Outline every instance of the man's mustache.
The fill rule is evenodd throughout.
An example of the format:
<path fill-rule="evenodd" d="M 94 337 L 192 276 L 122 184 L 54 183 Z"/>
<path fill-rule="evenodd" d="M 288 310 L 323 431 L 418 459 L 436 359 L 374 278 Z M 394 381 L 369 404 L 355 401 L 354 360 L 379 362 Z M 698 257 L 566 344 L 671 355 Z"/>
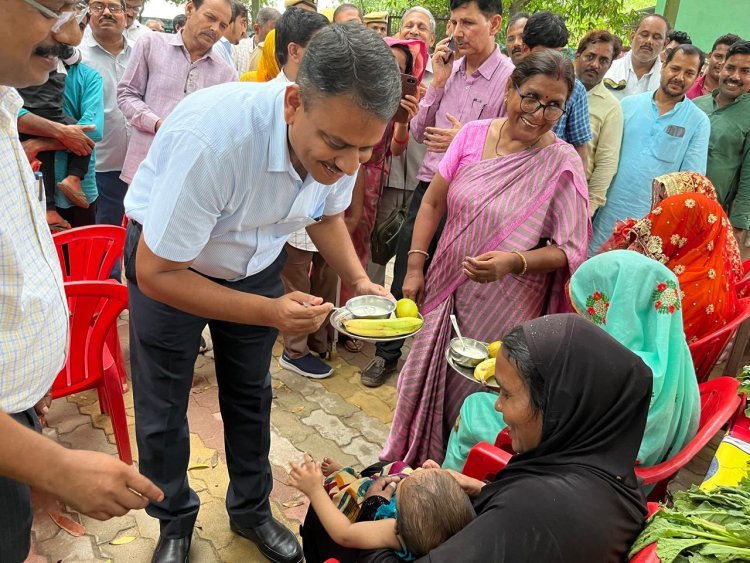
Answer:
<path fill-rule="evenodd" d="M 65 56 L 69 51 L 69 46 L 57 43 L 56 44 L 44 45 L 38 45 L 34 51 L 34 55 L 45 57 L 45 56 L 56 57 L 60 58 Z"/>

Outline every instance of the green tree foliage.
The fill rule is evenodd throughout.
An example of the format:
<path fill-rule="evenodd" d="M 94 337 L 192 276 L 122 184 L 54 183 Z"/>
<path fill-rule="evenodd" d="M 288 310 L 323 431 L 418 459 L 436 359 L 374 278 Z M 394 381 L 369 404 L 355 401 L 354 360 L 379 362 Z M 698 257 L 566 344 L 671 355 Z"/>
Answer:
<path fill-rule="evenodd" d="M 505 9 L 504 21 L 512 14 L 519 12 L 527 12 L 531 13 L 541 10 L 547 10 L 564 15 L 571 36 L 569 45 L 574 48 L 582 36 L 590 30 L 603 28 L 610 30 L 620 36 L 627 45 L 632 27 L 641 15 L 638 10 L 654 5 L 655 0 L 504 0 L 503 4 Z M 445 19 L 449 16 L 448 0 L 422 0 L 421 2 L 412 0 L 358 0 L 352 3 L 358 4 L 364 13 L 379 10 L 388 10 L 391 15 L 398 16 L 408 8 L 418 3 L 431 11 L 439 19 Z M 502 39 L 504 31 L 498 39 Z"/>

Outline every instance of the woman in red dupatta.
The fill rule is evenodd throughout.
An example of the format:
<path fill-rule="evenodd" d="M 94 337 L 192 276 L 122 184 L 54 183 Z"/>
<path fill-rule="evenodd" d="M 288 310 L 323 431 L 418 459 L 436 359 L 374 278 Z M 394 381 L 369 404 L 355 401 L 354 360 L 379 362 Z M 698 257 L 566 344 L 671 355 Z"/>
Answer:
<path fill-rule="evenodd" d="M 508 118 L 473 122 L 465 125 L 452 142 L 424 198 L 417 217 L 404 286 L 404 295 L 424 303 L 421 309 L 426 321 L 423 330 L 416 336 L 398 382 L 396 411 L 388 441 L 380 457 L 386 460 L 402 460 L 415 465 L 429 459 L 442 460 L 449 433 L 465 397 L 483 388 L 449 369 L 444 355 L 452 334 L 448 315 L 455 313 L 463 335 L 486 341 L 496 340 L 512 327 L 546 313 L 559 312 L 565 308 L 564 283 L 585 258 L 590 231 L 586 177 L 579 157 L 570 145 L 556 138 L 551 128 L 560 116 L 575 83 L 572 65 L 559 52 L 548 50 L 526 57 L 512 73 L 505 96 Z M 422 271 L 428 244 L 441 217 L 447 212 L 447 221 L 425 281 Z"/>
<path fill-rule="evenodd" d="M 703 177 L 704 182 L 699 180 L 700 192 L 677 189 L 673 179 L 669 179 L 670 189 L 661 178 L 657 180 L 664 190 L 654 197 L 658 203 L 647 217 L 639 220 L 630 219 L 618 225 L 603 251 L 624 248 L 634 250 L 664 264 L 677 275 L 682 293 L 684 332 L 689 343 L 694 342 L 723 326 L 734 317 L 737 303 L 735 284 L 742 279 L 743 271 L 739 249 L 728 218 L 715 197 L 715 192 L 709 181 Z M 662 200 L 661 196 L 671 192 L 678 193 Z"/>
<path fill-rule="evenodd" d="M 371 237 L 375 225 L 380 198 L 389 174 L 391 155 L 403 153 L 406 143 L 398 143 L 398 138 L 408 137 L 408 128 L 405 133 L 398 130 L 396 125 L 394 121 L 387 127 L 382 139 L 373 149 L 372 158 L 360 167 L 350 207 L 344 215 L 350 230 L 352 241 L 361 263 L 366 269 L 371 257 Z M 417 84 L 421 83 L 425 71 L 427 59 L 427 47 L 422 40 L 405 40 L 386 37 L 385 42 L 391 47 L 403 74 L 408 74 L 417 79 Z M 409 120 L 415 115 L 418 109 L 417 98 L 410 100 L 402 101 L 402 105 L 409 108 Z M 344 303 L 353 295 L 347 286 L 342 284 L 340 302 Z"/>

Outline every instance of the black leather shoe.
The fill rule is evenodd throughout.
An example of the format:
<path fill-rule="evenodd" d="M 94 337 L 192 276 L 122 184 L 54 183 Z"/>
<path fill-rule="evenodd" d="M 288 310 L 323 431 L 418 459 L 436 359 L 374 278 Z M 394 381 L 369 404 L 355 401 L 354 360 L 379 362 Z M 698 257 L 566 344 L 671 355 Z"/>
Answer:
<path fill-rule="evenodd" d="M 161 535 L 151 561 L 153 563 L 187 563 L 189 560 L 189 554 L 191 542 L 191 536 L 180 538 L 166 538 Z"/>
<path fill-rule="evenodd" d="M 233 532 L 252 541 L 266 558 L 275 563 L 300 563 L 304 560 L 302 549 L 292 531 L 288 529 L 276 520 L 272 519 L 265 523 L 252 528 L 243 528 L 230 520 L 230 527 Z"/>

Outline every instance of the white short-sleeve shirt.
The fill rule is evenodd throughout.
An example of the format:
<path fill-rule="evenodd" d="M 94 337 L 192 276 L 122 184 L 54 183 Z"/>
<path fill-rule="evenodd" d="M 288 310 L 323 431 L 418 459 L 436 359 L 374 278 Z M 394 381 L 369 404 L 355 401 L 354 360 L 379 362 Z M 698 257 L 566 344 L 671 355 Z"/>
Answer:
<path fill-rule="evenodd" d="M 167 118 L 157 134 L 147 156 L 136 173 L 125 198 L 126 216 L 143 224 L 144 240 L 154 254 L 165 259 L 178 262 L 192 261 L 192 268 L 206 276 L 233 281 L 261 272 L 276 259 L 291 234 L 325 216 L 343 212 L 350 204 L 355 176 L 345 176 L 332 185 L 319 184 L 308 174 L 304 182 L 292 167 L 287 144 L 287 127 L 283 113 L 285 83 L 230 83 L 203 89 L 185 98 Z"/>

